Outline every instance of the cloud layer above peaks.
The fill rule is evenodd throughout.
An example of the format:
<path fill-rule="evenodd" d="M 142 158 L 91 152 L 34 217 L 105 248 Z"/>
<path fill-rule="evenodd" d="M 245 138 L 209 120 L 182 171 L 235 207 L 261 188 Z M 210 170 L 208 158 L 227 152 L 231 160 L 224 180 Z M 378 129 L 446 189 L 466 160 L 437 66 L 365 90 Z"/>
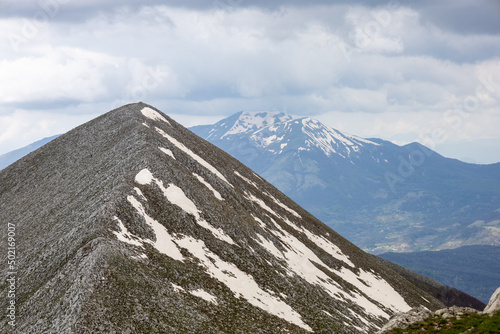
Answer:
<path fill-rule="evenodd" d="M 495 1 L 338 1 L 260 1 L 238 0 L 192 1 L 115 1 L 49 0 L 16 2 L 0 0 L 0 117 L 0 153 L 51 134 L 67 130 L 87 118 L 126 103 L 140 100 L 153 104 L 188 125 L 201 122 L 212 122 L 241 110 L 282 110 L 292 114 L 317 117 L 329 125 L 364 137 L 375 137 L 404 142 L 419 140 L 437 129 L 445 129 L 448 138 L 435 147 L 477 140 L 499 140 L 496 129 L 500 120 L 500 7 Z M 20 134 L 14 124 L 25 114 L 35 115 L 26 126 L 36 129 Z M 39 124 L 43 119 L 45 130 Z"/>

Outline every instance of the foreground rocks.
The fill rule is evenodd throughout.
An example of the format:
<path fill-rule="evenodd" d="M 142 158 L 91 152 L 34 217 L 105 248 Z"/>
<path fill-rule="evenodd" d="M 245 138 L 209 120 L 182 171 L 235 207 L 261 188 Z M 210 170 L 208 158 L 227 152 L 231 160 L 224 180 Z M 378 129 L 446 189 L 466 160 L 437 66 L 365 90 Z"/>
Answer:
<path fill-rule="evenodd" d="M 389 321 L 377 334 L 381 334 L 388 333 L 391 329 L 396 328 L 400 328 L 404 329 L 416 323 L 425 321 L 427 319 L 434 316 L 439 316 L 443 319 L 455 318 L 460 319 L 462 315 L 478 313 L 480 312 L 472 308 L 466 307 L 457 307 L 455 306 L 447 308 L 441 309 L 434 312 L 430 311 L 423 307 L 415 308 L 405 313 L 399 313 L 393 316 Z"/>
<path fill-rule="evenodd" d="M 378 333 L 379 334 L 389 333 L 392 329 L 397 328 L 405 329 L 412 325 L 426 320 L 431 317 L 439 317 L 444 320 L 453 318 L 460 319 L 464 316 L 472 314 L 489 314 L 491 315 L 496 312 L 500 311 L 500 288 L 498 288 L 492 296 L 488 304 L 482 313 L 475 309 L 467 307 L 461 307 L 453 306 L 448 308 L 440 309 L 434 312 L 430 311 L 424 307 L 415 308 L 405 313 L 399 313 L 393 316 L 383 327 Z"/>
<path fill-rule="evenodd" d="M 489 313 L 490 314 L 500 310 L 500 286 L 494 293 L 490 299 L 490 300 L 483 312 L 485 313 Z"/>

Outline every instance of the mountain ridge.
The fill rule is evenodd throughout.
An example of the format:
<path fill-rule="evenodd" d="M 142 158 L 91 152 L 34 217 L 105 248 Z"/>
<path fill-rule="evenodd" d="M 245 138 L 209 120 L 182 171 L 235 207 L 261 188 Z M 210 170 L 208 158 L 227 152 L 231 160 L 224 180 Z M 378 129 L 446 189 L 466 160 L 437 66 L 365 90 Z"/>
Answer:
<path fill-rule="evenodd" d="M 342 333 L 373 332 L 382 326 L 391 314 L 420 304 L 435 310 L 442 304 L 343 238 L 311 215 L 249 169 L 152 107 L 142 103 L 124 106 L 97 118 L 61 136 L 0 172 L 0 219 L 15 225 L 18 232 L 16 241 L 17 267 L 16 313 L 19 331 L 56 333 L 125 332 L 171 332 L 214 333 L 245 332 L 273 333 L 278 331 L 297 333 L 331 331 Z M 8 318 L 2 313 L 0 327 L 6 331 Z M 0 290 L 7 291 L 7 283 L 1 283 Z M 0 249 L 6 248 L 5 240 L 0 240 Z M 2 264 L 1 272 L 5 274 L 8 269 Z"/>

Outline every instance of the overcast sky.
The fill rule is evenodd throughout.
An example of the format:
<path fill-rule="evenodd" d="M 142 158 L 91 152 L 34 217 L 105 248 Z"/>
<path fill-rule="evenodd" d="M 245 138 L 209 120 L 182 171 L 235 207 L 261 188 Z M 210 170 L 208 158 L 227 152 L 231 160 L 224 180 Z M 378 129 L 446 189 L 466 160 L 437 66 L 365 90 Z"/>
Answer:
<path fill-rule="evenodd" d="M 377 137 L 401 144 L 418 141 L 446 156 L 477 163 L 500 162 L 500 2 L 496 0 L 391 1 L 177 0 L 172 1 L 138 0 L 0 0 L 0 154 L 16 149 L 42 138 L 63 132 L 123 104 L 140 101 L 151 104 L 186 126 L 212 123 L 239 111 L 281 110 L 296 116 L 311 116 L 336 129 L 366 138 Z"/>

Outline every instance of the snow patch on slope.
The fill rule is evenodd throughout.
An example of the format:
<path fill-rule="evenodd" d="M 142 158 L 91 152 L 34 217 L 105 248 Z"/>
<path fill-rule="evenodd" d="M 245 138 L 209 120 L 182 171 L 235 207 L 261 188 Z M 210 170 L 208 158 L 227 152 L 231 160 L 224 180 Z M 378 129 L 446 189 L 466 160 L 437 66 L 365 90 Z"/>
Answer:
<path fill-rule="evenodd" d="M 159 120 L 165 122 L 170 125 L 169 121 L 165 118 L 159 113 L 151 108 L 147 107 L 146 107 L 141 110 L 141 113 L 146 117 L 153 120 Z"/>
<path fill-rule="evenodd" d="M 174 238 L 169 233 L 164 226 L 149 216 L 146 212 L 144 206 L 133 196 L 131 195 L 127 197 L 128 201 L 145 220 L 148 225 L 152 227 L 156 237 L 156 241 L 144 240 L 146 242 L 150 243 L 160 252 L 176 260 L 183 261 L 183 256 L 180 252 L 177 246 L 174 242 Z"/>
<path fill-rule="evenodd" d="M 176 160 L 176 159 L 172 151 L 168 149 L 161 147 L 158 148 L 161 150 L 161 151 L 175 160 Z"/>
<path fill-rule="evenodd" d="M 113 217 L 118 223 L 120 230 L 120 232 L 115 231 L 111 231 L 114 233 L 118 240 L 136 246 L 143 247 L 143 239 L 140 238 L 136 236 L 129 232 L 127 228 L 124 226 L 122 222 L 117 216 Z"/>
<path fill-rule="evenodd" d="M 240 174 L 238 171 L 234 171 L 235 176 L 236 175 L 242 179 L 247 183 L 250 185 L 254 186 L 255 188 L 259 189 L 258 185 L 254 182 Z"/>
<path fill-rule="evenodd" d="M 172 183 L 166 188 L 161 180 L 156 179 L 148 169 L 142 169 L 136 176 L 135 181 L 140 184 L 144 185 L 153 183 L 154 182 L 160 189 L 169 202 L 179 207 L 184 211 L 194 216 L 198 225 L 208 230 L 217 238 L 230 244 L 235 244 L 231 237 L 226 234 L 222 229 L 214 227 L 200 217 L 200 212 L 194 202 L 187 197 L 182 189 Z"/>
<path fill-rule="evenodd" d="M 298 218 L 302 218 L 297 212 L 291 209 L 274 197 L 270 194 L 266 192 L 265 191 L 265 195 L 271 198 L 276 204 L 284 209 L 293 215 Z"/>
<path fill-rule="evenodd" d="M 216 254 L 210 251 L 202 240 L 198 240 L 185 235 L 182 239 L 178 240 L 178 244 L 199 259 L 209 275 L 222 282 L 231 289 L 236 296 L 245 298 L 249 303 L 302 328 L 308 331 L 313 331 L 310 327 L 302 321 L 301 316 L 287 304 L 276 297 L 261 289 L 253 277 L 242 271 L 232 263 L 225 262 Z"/>
<path fill-rule="evenodd" d="M 176 260 L 185 261 L 179 249 L 184 248 L 201 261 L 202 265 L 208 274 L 226 285 L 238 297 L 245 298 L 249 303 L 302 328 L 308 331 L 313 331 L 310 327 L 302 321 L 300 314 L 283 301 L 260 288 L 252 276 L 242 271 L 232 263 L 225 262 L 216 254 L 210 251 L 203 241 L 187 236 L 180 236 L 174 239 L 163 226 L 148 215 L 140 202 L 133 196 L 127 196 L 128 200 L 132 205 L 145 219 L 147 224 L 153 227 L 156 237 L 156 243 L 145 239 L 162 253 Z M 158 185 L 169 201 L 180 206 L 187 212 L 199 219 L 199 212 L 195 205 L 188 199 L 180 188 L 170 185 L 168 189 L 164 187 L 162 182 L 156 179 L 149 170 L 143 169 L 135 177 L 136 182 L 143 185 L 154 183 Z M 216 297 L 203 290 L 189 291 L 189 293 L 213 303 L 217 304 Z M 200 220 L 204 228 L 212 228 L 207 222 Z M 172 285 L 177 292 L 186 291 L 181 287 Z M 123 235 L 126 228 L 120 226 Z"/>
<path fill-rule="evenodd" d="M 279 112 L 243 112 L 235 123 L 230 130 L 225 133 L 221 138 L 223 138 L 228 135 L 232 135 L 246 132 L 263 128 L 264 127 L 272 125 L 276 123 L 284 122 L 292 119 L 292 117 L 283 113 Z"/>
<path fill-rule="evenodd" d="M 299 230 L 307 236 L 309 240 L 310 240 L 325 251 L 325 252 L 329 254 L 335 258 L 344 262 L 350 266 L 354 268 L 356 266 L 351 261 L 348 256 L 344 255 L 339 247 L 334 244 L 322 236 L 317 235 L 302 227 Z M 292 223 L 288 221 L 287 223 Z"/>
<path fill-rule="evenodd" d="M 371 314 L 388 319 L 389 315 L 368 299 L 363 295 L 354 291 L 350 294 L 344 296 L 344 289 L 340 286 L 322 270 L 317 267 L 316 263 L 330 271 L 334 275 L 338 274 L 330 268 L 320 259 L 305 245 L 299 240 L 281 228 L 274 222 L 276 227 L 279 229 L 282 235 L 274 234 L 285 246 L 286 250 L 282 252 L 277 249 L 274 244 L 268 241 L 264 241 L 263 237 L 259 237 L 261 245 L 277 258 L 285 262 L 287 265 L 288 276 L 296 275 L 302 278 L 308 282 L 319 286 L 325 290 L 329 295 L 338 300 L 349 301 L 353 302 L 359 305 Z M 365 324 L 369 327 L 369 323 L 366 319 L 361 318 Z"/>
<path fill-rule="evenodd" d="M 205 300 L 216 305 L 218 304 L 217 299 L 217 298 L 206 291 L 202 289 L 199 289 L 195 290 L 189 291 L 190 295 L 191 293 L 192 295 Z"/>
<path fill-rule="evenodd" d="M 396 292 L 392 286 L 380 277 L 378 277 L 374 274 L 360 269 L 360 273 L 357 275 L 344 267 L 340 272 L 340 277 L 351 283 L 364 293 L 369 297 L 379 302 L 383 305 L 395 311 L 402 312 L 409 311 L 411 308 L 400 294 Z M 370 305 L 364 305 L 365 309 L 369 309 Z"/>
<path fill-rule="evenodd" d="M 326 264 L 309 248 L 300 240 L 282 228 L 272 218 L 268 217 L 276 229 L 267 229 L 283 245 L 285 250 L 281 251 L 273 242 L 258 234 L 257 242 L 272 255 L 286 263 L 288 274 L 301 277 L 310 283 L 321 287 L 334 298 L 354 302 L 371 314 L 388 319 L 389 315 L 368 297 L 397 312 L 411 308 L 397 292 L 385 280 L 361 269 L 359 275 L 347 268 L 343 267 L 339 270 L 333 269 Z M 315 242 L 333 257 L 343 261 L 349 265 L 355 267 L 348 257 L 343 254 L 338 247 L 323 237 L 316 236 L 306 229 L 300 228 L 285 218 L 284 221 L 296 230 L 305 234 L 311 241 Z M 341 278 L 355 286 L 358 290 L 346 295 L 341 287 L 328 275 L 318 265 L 328 270 L 332 274 Z M 265 227 L 264 223 L 258 218 L 254 217 L 261 227 Z M 367 319 L 362 320 L 368 324 Z"/>
<path fill-rule="evenodd" d="M 174 138 L 170 136 L 162 130 L 156 127 L 156 131 L 162 135 L 162 136 L 168 140 L 179 149 L 188 155 L 196 161 L 201 165 L 207 169 L 229 185 L 229 186 L 233 187 L 225 177 L 214 167 L 206 161 L 199 156 L 193 152 L 183 144 L 178 141 Z"/>
<path fill-rule="evenodd" d="M 248 192 L 245 192 L 245 197 L 249 200 L 255 203 L 268 212 L 279 218 L 282 218 L 262 200 L 258 198 L 252 194 Z"/>
<path fill-rule="evenodd" d="M 367 144 L 379 146 L 379 144 L 362 138 L 346 134 L 325 126 L 320 122 L 314 119 L 308 117 L 302 119 L 302 132 L 310 138 L 306 142 L 308 146 L 320 148 L 327 156 L 334 154 L 338 154 L 346 158 L 342 153 L 335 150 L 343 146 L 342 151 L 346 151 L 348 156 L 350 156 L 352 152 L 359 152 L 363 144 Z"/>
<path fill-rule="evenodd" d="M 199 175 L 195 173 L 193 173 L 193 177 L 194 176 L 204 185 L 210 190 L 211 190 L 215 197 L 220 200 L 224 200 L 218 191 L 215 190 L 212 186 L 212 185 L 207 182 L 204 178 Z"/>

